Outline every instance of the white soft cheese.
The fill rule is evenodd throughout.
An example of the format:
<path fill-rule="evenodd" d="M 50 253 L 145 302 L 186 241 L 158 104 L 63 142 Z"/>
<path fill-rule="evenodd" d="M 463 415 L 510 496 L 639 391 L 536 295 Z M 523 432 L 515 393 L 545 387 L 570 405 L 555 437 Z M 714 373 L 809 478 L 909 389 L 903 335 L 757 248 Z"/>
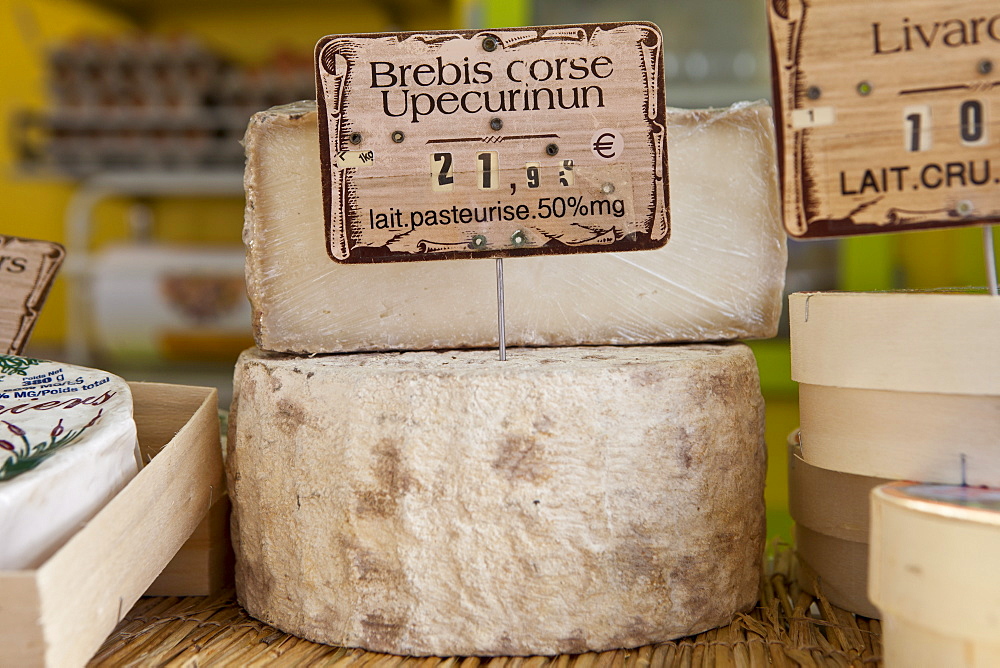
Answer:
<path fill-rule="evenodd" d="M 505 263 L 507 342 L 512 345 L 554 346 L 708 341 L 772 337 L 777 331 L 786 262 L 785 234 L 781 223 L 771 108 L 766 103 L 743 103 L 721 110 L 669 110 L 668 129 L 671 225 L 670 241 L 662 250 L 511 259 Z M 445 261 L 342 266 L 328 257 L 325 240 L 316 106 L 311 102 L 275 108 L 255 115 L 247 131 L 246 208 L 247 281 L 257 346 L 268 351 L 301 353 L 441 349 L 493 346 L 497 343 L 495 263 L 486 261 Z"/>
<path fill-rule="evenodd" d="M 133 420 L 131 391 L 125 381 L 106 372 L 66 364 L 0 355 L 0 570 L 15 570 L 38 567 L 114 496 L 138 471 L 136 426 Z"/>

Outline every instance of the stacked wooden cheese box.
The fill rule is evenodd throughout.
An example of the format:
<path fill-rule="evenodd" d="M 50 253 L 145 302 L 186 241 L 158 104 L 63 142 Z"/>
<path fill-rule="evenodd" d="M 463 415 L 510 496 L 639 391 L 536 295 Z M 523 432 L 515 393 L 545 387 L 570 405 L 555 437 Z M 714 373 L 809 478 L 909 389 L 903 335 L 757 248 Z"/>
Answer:
<path fill-rule="evenodd" d="M 982 488 L 1000 487 L 1000 354 L 992 335 L 1000 329 L 1000 299 L 987 295 L 947 293 L 816 293 L 791 295 L 792 378 L 800 383 L 801 443 L 790 460 L 790 501 L 802 566 L 833 603 L 862 614 L 884 618 L 886 658 L 899 665 L 964 665 L 963 652 L 987 664 L 996 659 L 1000 620 L 995 611 L 995 575 L 984 575 L 995 554 L 982 549 L 1000 540 L 994 493 Z M 892 479 L 940 484 L 878 487 Z"/>
<path fill-rule="evenodd" d="M 286 631 L 320 642 L 409 655 L 518 655 L 571 653 L 646 645 L 725 624 L 756 602 L 764 537 L 763 407 L 754 355 L 737 339 L 771 337 L 777 329 L 787 250 L 779 216 L 772 113 L 764 103 L 737 105 L 726 110 L 669 112 L 671 239 L 660 251 L 510 259 L 506 278 L 508 361 L 498 362 L 493 263 L 470 261 L 342 265 L 329 260 L 324 237 L 316 106 L 304 102 L 256 114 L 247 132 L 247 272 L 257 347 L 245 352 L 237 364 L 228 461 L 239 601 L 251 614 Z"/>

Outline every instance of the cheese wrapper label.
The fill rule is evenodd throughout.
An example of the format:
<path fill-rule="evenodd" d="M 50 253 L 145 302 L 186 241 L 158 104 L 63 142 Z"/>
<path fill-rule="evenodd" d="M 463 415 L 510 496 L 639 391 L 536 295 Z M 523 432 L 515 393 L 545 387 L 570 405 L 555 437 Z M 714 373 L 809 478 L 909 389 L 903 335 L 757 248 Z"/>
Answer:
<path fill-rule="evenodd" d="M 140 465 L 130 389 L 122 379 L 98 370 L 16 356 L 0 355 L 0 537 L 0 571 L 37 566 L 91 517 L 135 475 Z"/>

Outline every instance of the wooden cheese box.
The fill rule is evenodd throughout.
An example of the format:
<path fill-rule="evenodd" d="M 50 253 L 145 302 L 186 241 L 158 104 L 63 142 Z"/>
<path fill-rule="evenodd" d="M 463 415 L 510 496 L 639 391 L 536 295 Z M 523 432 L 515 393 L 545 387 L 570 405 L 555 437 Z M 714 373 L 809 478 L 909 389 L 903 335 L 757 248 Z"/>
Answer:
<path fill-rule="evenodd" d="M 871 538 L 869 596 L 882 612 L 883 652 L 885 666 L 990 668 L 1000 665 L 1000 580 L 996 574 L 996 557 L 1000 552 L 1000 490 L 994 488 L 952 486 L 899 482 L 877 487 L 871 495 Z"/>
<path fill-rule="evenodd" d="M 789 296 L 792 378 L 799 383 L 832 387 L 923 393 L 1000 396 L 1000 348 L 996 347 L 995 333 L 1000 330 L 1000 309 L 995 298 L 985 294 L 916 292 L 853 293 L 795 293 Z"/>
<path fill-rule="evenodd" d="M 789 511 L 795 523 L 796 554 L 800 565 L 799 583 L 806 592 L 815 595 L 820 591 L 836 606 L 869 618 L 880 618 L 879 611 L 869 599 L 867 592 L 869 537 L 869 496 L 872 488 L 891 481 L 882 478 L 863 476 L 826 469 L 809 464 L 802 457 L 798 431 L 790 436 L 788 445 Z"/>
<path fill-rule="evenodd" d="M 142 594 L 150 587 L 223 493 L 224 483 L 215 389 L 150 383 L 130 383 L 140 446 L 148 464 L 115 498 L 38 569 L 0 572 L 0 642 L 4 648 L 0 656 L 0 666 L 83 666 Z"/>
<path fill-rule="evenodd" d="M 234 584 L 234 555 L 229 533 L 229 520 L 231 505 L 228 495 L 224 490 L 222 498 L 214 502 L 210 510 L 178 552 L 145 593 L 148 596 L 207 596 Z"/>
<path fill-rule="evenodd" d="M 985 294 L 903 292 L 899 293 L 797 293 L 789 296 L 792 378 L 799 383 L 802 458 L 810 465 L 833 471 L 887 479 L 1000 487 L 1000 452 L 996 447 L 996 434 L 1000 432 L 1000 348 L 996 344 L 996 332 L 1000 331 L 1000 300 Z"/>

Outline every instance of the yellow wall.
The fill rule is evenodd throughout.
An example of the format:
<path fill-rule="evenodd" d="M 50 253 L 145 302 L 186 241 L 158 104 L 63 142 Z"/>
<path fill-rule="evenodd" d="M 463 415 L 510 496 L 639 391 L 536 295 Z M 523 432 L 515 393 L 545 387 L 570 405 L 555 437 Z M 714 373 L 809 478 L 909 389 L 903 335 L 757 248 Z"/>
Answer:
<path fill-rule="evenodd" d="M 46 102 L 46 77 L 44 66 L 46 49 L 81 34 L 108 35 L 130 30 L 128 22 L 113 14 L 73 0 L 0 0 L 0 39 L 4 55 L 0 62 L 0 197 L 4 207 L 0 234 L 63 241 L 63 214 L 72 192 L 72 184 L 45 179 L 25 178 L 17 173 L 14 148 L 10 142 L 12 114 L 25 109 L 42 110 Z M 62 340 L 64 329 L 64 286 L 58 282 L 34 330 L 33 342 L 51 345 Z M 102 216 L 121 218 L 122 204 L 110 203 L 102 208 Z"/>
<path fill-rule="evenodd" d="M 4 58 L 0 60 L 0 175 L 0 197 L 5 204 L 1 234 L 64 241 L 64 213 L 73 191 L 73 183 L 46 175 L 26 176 L 18 172 L 14 147 L 6 138 L 11 136 L 12 114 L 24 110 L 44 110 L 47 106 L 45 56 L 47 49 L 81 35 L 110 36 L 136 31 L 140 27 L 121 15 L 92 3 L 70 0 L 0 0 L 0 44 L 4 45 Z M 244 4 L 183 3 L 179 9 L 170 1 L 137 2 L 133 5 L 148 19 L 140 28 L 160 34 L 191 33 L 229 58 L 251 65 L 263 62 L 281 48 L 310 55 L 315 42 L 325 34 L 344 32 L 367 32 L 394 29 L 427 29 L 449 27 L 452 17 L 450 3 L 431 0 L 415 0 L 398 4 L 399 9 L 392 16 L 381 8 L 389 5 L 341 0 L 334 2 L 263 3 L 251 0 Z M 151 203 L 157 239 L 161 241 L 239 244 L 242 224 L 242 199 L 161 199 Z M 52 347 L 64 340 L 65 279 L 58 279 L 31 339 L 34 346 Z M 103 203 L 95 210 L 93 244 L 96 248 L 112 240 L 128 238 L 128 201 L 114 200 Z"/>

